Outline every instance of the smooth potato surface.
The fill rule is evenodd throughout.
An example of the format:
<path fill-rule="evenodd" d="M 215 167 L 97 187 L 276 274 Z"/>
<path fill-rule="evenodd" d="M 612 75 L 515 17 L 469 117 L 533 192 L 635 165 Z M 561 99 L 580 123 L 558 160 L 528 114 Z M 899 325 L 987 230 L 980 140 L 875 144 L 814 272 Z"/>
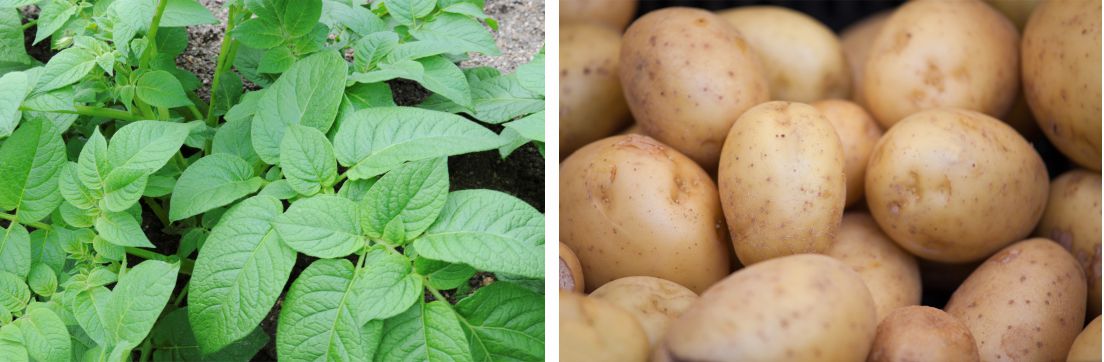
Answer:
<path fill-rule="evenodd" d="M 561 26 L 560 43 L 560 95 L 559 110 L 561 158 L 565 157 L 579 148 L 593 141 L 613 134 L 629 123 L 629 113 L 618 77 L 620 45 L 620 34 L 606 27 L 586 23 Z"/>
<path fill-rule="evenodd" d="M 559 0 L 560 18 L 560 24 L 579 23 L 593 23 L 603 25 L 619 32 L 626 27 L 634 15 L 638 4 L 638 0 L 606 0 L 602 1 L 584 0 Z"/>
<path fill-rule="evenodd" d="M 1051 240 L 1036 238 L 1012 244 L 991 257 L 975 270 L 955 292 L 944 309 L 965 324 L 977 342 L 979 352 L 982 360 L 1047 361 L 1060 360 L 1065 357 L 1083 324 L 1085 313 L 1085 278 L 1077 261 L 1063 248 Z"/>
<path fill-rule="evenodd" d="M 867 355 L 877 326 L 873 302 L 861 278 L 846 265 L 825 255 L 803 254 L 777 258 L 747 267 L 733 274 L 706 291 L 693 306 L 672 324 L 666 335 L 664 346 L 670 360 L 681 361 L 860 361 Z"/>
<path fill-rule="evenodd" d="M 825 251 L 835 238 L 842 214 L 846 195 L 843 149 L 831 123 L 814 108 L 805 104 L 776 101 L 758 105 L 744 113 L 730 131 L 725 142 L 718 173 L 721 200 L 736 254 L 743 264 L 748 265 L 778 256 Z"/>
<path fill-rule="evenodd" d="M 622 37 L 620 78 L 631 113 L 647 134 L 682 152 L 708 170 L 715 170 L 721 147 L 726 133 L 736 119 L 748 108 L 768 100 L 770 93 L 765 75 L 754 52 L 737 31 L 716 15 L 703 10 L 677 7 L 653 11 L 636 20 Z"/>
<path fill-rule="evenodd" d="M 861 105 L 865 105 L 865 99 L 862 88 L 862 82 L 865 64 L 870 52 L 871 45 L 890 16 L 891 11 L 884 11 L 867 17 L 856 23 L 849 26 L 841 32 L 840 42 L 849 66 L 852 82 L 852 91 L 851 100 Z"/>
<path fill-rule="evenodd" d="M 850 72 L 838 37 L 828 28 L 814 18 L 797 11 L 778 6 L 744 6 L 720 12 L 719 16 L 735 27 L 760 58 L 767 76 L 772 100 L 807 102 L 830 98 L 847 98 L 851 92 L 851 81 Z"/>
<path fill-rule="evenodd" d="M 854 204 L 862 198 L 864 191 L 865 172 L 870 154 L 883 133 L 876 121 L 859 105 L 845 100 L 835 99 L 817 101 L 811 104 L 827 119 L 831 122 L 841 142 L 844 150 L 846 182 L 847 188 L 845 205 L 849 206 Z"/>
<path fill-rule="evenodd" d="M 884 26 L 873 44 L 864 70 L 863 91 L 871 114 L 887 129 L 909 115 L 923 110 L 944 107 L 953 107 L 978 111 L 996 117 L 1002 117 L 1011 105 L 1017 92 L 1019 82 L 1018 33 L 1008 19 L 981 1 L 957 1 L 921 0 L 908 2 L 897 9 Z"/>
<path fill-rule="evenodd" d="M 1074 341 L 1066 360 L 1071 362 L 1094 361 L 1100 361 L 1102 357 L 1101 354 L 1102 343 L 1101 330 L 1101 320 L 1098 315 L 1077 337 Z"/>
<path fill-rule="evenodd" d="M 575 253 L 564 243 L 560 242 L 559 255 L 559 285 L 560 289 L 582 293 L 585 291 L 585 279 L 582 273 L 582 267 Z"/>
<path fill-rule="evenodd" d="M 647 361 L 649 351 L 647 337 L 639 323 L 632 315 L 618 307 L 605 301 L 591 298 L 579 294 L 561 290 L 559 299 L 560 355 L 561 361 L 581 362 L 586 361 L 630 362 L 639 361 Z"/>
<path fill-rule="evenodd" d="M 612 280 L 629 276 L 651 276 L 673 281 L 696 292 L 704 291 L 707 287 L 728 274 L 729 252 L 725 245 L 728 241 L 716 186 L 706 172 L 679 152 L 647 136 L 626 135 L 607 138 L 585 146 L 562 162 L 560 182 L 561 240 L 574 251 L 582 264 L 587 288 L 593 290 Z"/>
<path fill-rule="evenodd" d="M 1102 210 L 1100 201 L 1102 196 L 1101 187 L 1101 174 L 1084 170 L 1071 170 L 1057 177 L 1051 184 L 1047 207 L 1036 230 L 1035 235 L 1056 241 L 1075 256 L 1085 272 L 1089 287 L 1088 299 L 1089 317 L 1101 314 L 1101 237 L 1102 233 L 1101 222 Z"/>
<path fill-rule="evenodd" d="M 852 268 L 860 275 L 870 291 L 876 310 L 877 320 L 881 321 L 892 311 L 899 308 L 920 303 L 921 295 L 921 282 L 919 270 L 915 258 L 900 248 L 887 236 L 879 228 L 872 218 L 864 212 L 851 212 L 844 214 L 836 240 L 825 254 L 843 262 Z"/>
<path fill-rule="evenodd" d="M 943 361 L 955 361 L 968 362 L 980 360 L 974 338 L 964 324 L 941 310 L 925 306 L 909 306 L 894 310 L 879 324 L 868 362 Z"/>
<path fill-rule="evenodd" d="M 694 292 L 676 283 L 658 278 L 642 276 L 619 278 L 591 292 L 590 297 L 604 300 L 618 306 L 632 314 L 642 325 L 652 346 L 657 345 L 662 339 L 670 322 L 676 319 L 696 301 L 698 297 Z"/>
<path fill-rule="evenodd" d="M 870 211 L 884 231 L 901 246 L 920 257 L 944 263 L 962 263 L 982 259 L 1006 245 L 1029 235 L 1042 215 L 1048 192 L 1048 176 L 1043 162 L 1032 146 L 1006 124 L 980 113 L 955 109 L 937 109 L 911 115 L 886 132 L 873 151 L 866 173 L 866 197 Z"/>
<path fill-rule="evenodd" d="M 1101 168 L 1101 95 L 1101 1 L 1046 1 L 1036 8 L 1026 26 L 1021 52 L 1023 61 L 1022 73 L 1025 96 L 1039 126 L 1049 139 L 1062 153 L 1081 166 L 1099 172 Z"/>

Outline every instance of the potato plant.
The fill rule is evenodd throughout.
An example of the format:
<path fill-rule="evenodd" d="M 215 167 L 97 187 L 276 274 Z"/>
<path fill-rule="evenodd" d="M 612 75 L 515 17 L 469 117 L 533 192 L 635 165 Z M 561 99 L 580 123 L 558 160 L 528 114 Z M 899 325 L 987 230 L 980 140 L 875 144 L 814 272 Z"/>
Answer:
<path fill-rule="evenodd" d="M 482 189 L 450 191 L 447 156 L 486 151 L 508 154 L 531 141 L 543 152 L 543 52 L 510 75 L 488 67 L 461 69 L 455 64 L 471 53 L 499 55 L 491 32 L 498 23 L 483 13 L 483 0 L 387 0 L 370 2 L 327 0 L 228 0 L 228 17 L 207 102 L 195 94 L 200 80 L 174 63 L 189 43 L 184 27 L 219 22 L 195 0 L 0 0 L 0 356 L 8 361 L 249 360 L 274 337 L 279 360 L 424 360 L 435 361 L 534 360 L 543 358 L 543 215 L 535 208 L 503 192 Z M 388 81 L 398 78 L 415 81 L 433 94 L 418 106 L 397 107 Z M 35 41 L 58 51 L 44 65 L 28 55 L 21 40 L 33 28 Z M 38 5 L 39 18 L 22 26 L 17 7 Z M 498 281 L 475 289 L 468 281 L 479 272 L 493 273 Z"/>

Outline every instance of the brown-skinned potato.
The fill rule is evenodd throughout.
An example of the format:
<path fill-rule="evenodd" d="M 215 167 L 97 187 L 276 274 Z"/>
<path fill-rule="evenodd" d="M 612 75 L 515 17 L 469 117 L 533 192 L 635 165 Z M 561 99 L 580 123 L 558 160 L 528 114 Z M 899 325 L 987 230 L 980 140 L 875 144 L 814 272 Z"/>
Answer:
<path fill-rule="evenodd" d="M 559 255 L 559 283 L 560 289 L 581 293 L 585 292 L 585 278 L 582 273 L 582 267 L 575 253 L 564 243 L 560 242 Z"/>
<path fill-rule="evenodd" d="M 865 105 L 865 98 L 862 92 L 862 82 L 865 64 L 869 54 L 871 45 L 890 15 L 891 11 L 884 11 L 867 17 L 858 22 L 847 27 L 840 33 L 840 42 L 850 69 L 852 81 L 852 94 L 850 99 L 860 105 Z"/>
<path fill-rule="evenodd" d="M 1100 201 L 1102 196 L 1101 187 L 1101 174 L 1080 169 L 1075 169 L 1058 176 L 1051 184 L 1047 207 L 1035 231 L 1036 236 L 1048 238 L 1057 242 L 1073 254 L 1084 270 L 1089 284 L 1088 302 L 1089 318 L 1101 314 L 1101 220 L 1102 210 Z"/>
<path fill-rule="evenodd" d="M 622 308 L 632 314 L 642 325 L 652 346 L 657 345 L 662 339 L 670 322 L 676 319 L 696 301 L 698 297 L 694 292 L 676 283 L 658 278 L 643 276 L 635 276 L 618 279 L 604 285 L 591 293 L 589 297 L 605 300 Z"/>
<path fill-rule="evenodd" d="M 620 45 L 620 36 L 615 30 L 593 24 L 578 23 L 562 26 L 560 37 L 560 95 L 559 110 L 561 158 L 590 142 L 613 134 L 628 124 L 629 118 L 628 106 L 625 102 L 618 76 Z"/>
<path fill-rule="evenodd" d="M 907 306 L 895 310 L 879 323 L 870 355 L 866 358 L 868 362 L 941 361 L 952 361 L 971 362 L 980 360 L 974 339 L 967 327 L 950 315 L 941 310 L 925 306 Z"/>
<path fill-rule="evenodd" d="M 844 150 L 846 182 L 847 188 L 845 206 L 851 206 L 863 198 L 864 189 L 865 173 L 870 154 L 883 133 L 876 121 L 860 105 L 844 100 L 836 99 L 818 101 L 811 104 L 827 119 L 831 122 L 841 142 Z"/>
<path fill-rule="evenodd" d="M 561 290 L 559 298 L 560 354 L 561 361 L 580 362 L 586 361 L 631 362 L 640 362 L 647 361 L 649 352 L 647 337 L 639 322 L 629 313 L 606 301 L 590 298 L 580 294 Z"/>
<path fill-rule="evenodd" d="M 879 322 L 895 309 L 920 303 L 921 295 L 921 282 L 919 270 L 915 258 L 900 248 L 887 236 L 879 228 L 872 218 L 866 212 L 849 212 L 844 214 L 836 240 L 825 254 L 843 262 L 851 267 L 861 276 L 870 291 L 875 305 L 877 318 Z"/>
<path fill-rule="evenodd" d="M 1101 355 L 1102 340 L 1101 333 L 1101 320 L 1099 315 L 1094 320 L 1090 322 L 1074 341 L 1067 356 L 1066 361 L 1074 362 L 1087 361 L 1101 361 Z"/>

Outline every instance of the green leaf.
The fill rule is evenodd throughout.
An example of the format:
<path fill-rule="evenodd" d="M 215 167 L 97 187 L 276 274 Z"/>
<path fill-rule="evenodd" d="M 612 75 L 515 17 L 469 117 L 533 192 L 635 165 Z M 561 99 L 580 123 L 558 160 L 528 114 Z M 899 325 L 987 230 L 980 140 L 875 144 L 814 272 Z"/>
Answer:
<path fill-rule="evenodd" d="M 0 271 L 9 272 L 21 278 L 25 278 L 29 274 L 31 267 L 31 256 L 30 237 L 28 232 L 21 224 L 15 223 L 11 223 L 6 229 L 0 229 L 0 240 Z"/>
<path fill-rule="evenodd" d="M 258 164 L 261 160 L 252 147 L 251 137 L 252 117 L 241 119 L 233 119 L 226 122 L 217 130 L 212 143 L 212 154 L 224 154 L 235 155 L 250 164 Z M 249 98 L 243 96 L 243 100 Z"/>
<path fill-rule="evenodd" d="M 59 181 L 59 190 L 64 199 L 74 206 L 85 210 L 94 208 L 101 195 L 98 195 L 82 183 L 78 174 L 78 165 L 74 162 L 69 162 L 60 170 Z"/>
<path fill-rule="evenodd" d="M 438 56 L 418 60 L 422 65 L 424 69 L 424 73 L 423 77 L 419 82 L 429 90 L 445 97 L 457 104 L 470 109 L 473 105 L 471 89 L 463 73 L 455 64 L 443 57 Z"/>
<path fill-rule="evenodd" d="M 46 65 L 34 89 L 35 94 L 50 91 L 75 83 L 85 77 L 96 65 L 96 55 L 90 51 L 85 49 L 72 47 L 63 50 L 53 56 Z"/>
<path fill-rule="evenodd" d="M 356 202 L 360 202 L 366 196 L 370 189 L 378 180 L 378 178 L 368 178 L 370 179 L 348 180 L 344 182 L 338 192 L 339 196 L 347 198 Z"/>
<path fill-rule="evenodd" d="M 314 195 L 324 188 L 329 188 L 336 182 L 337 174 L 337 167 L 333 149 L 329 141 L 323 133 L 313 128 L 297 125 L 290 125 L 287 129 L 281 145 L 280 164 L 291 187 L 299 193 L 307 196 Z"/>
<path fill-rule="evenodd" d="M 24 282 L 22 277 L 9 272 L 0 270 L 0 307 L 11 313 L 22 311 L 26 306 L 31 297 L 31 293 L 28 287 Z"/>
<path fill-rule="evenodd" d="M 273 224 L 281 239 L 290 247 L 305 254 L 320 258 L 336 258 L 348 255 L 364 245 L 359 224 L 357 205 L 350 200 L 331 195 L 319 195 L 297 201 L 290 206 L 286 212 L 275 219 Z"/>
<path fill-rule="evenodd" d="M 511 76 L 503 76 L 474 83 L 471 88 L 476 113 L 472 115 L 479 120 L 487 123 L 498 124 L 511 120 L 519 116 L 536 112 L 544 109 L 544 98 L 523 87 L 517 77 Z"/>
<path fill-rule="evenodd" d="M 272 227 L 272 222 L 282 211 L 282 205 L 279 200 L 268 196 L 257 196 L 243 201 L 227 213 L 211 233 L 200 252 L 193 271 L 188 298 L 190 308 L 189 319 L 196 328 L 196 339 L 205 352 L 218 351 L 253 332 L 272 308 L 287 281 L 296 259 L 296 253 L 282 242 Z"/>
<path fill-rule="evenodd" d="M 426 277 L 429 286 L 439 290 L 446 290 L 458 288 L 474 276 L 476 270 L 468 265 L 460 264 L 453 264 L 419 257 L 415 259 L 414 267 L 417 273 Z"/>
<path fill-rule="evenodd" d="M 266 185 L 258 195 L 266 195 L 274 197 L 281 200 L 287 200 L 300 196 L 294 189 L 292 189 L 287 180 L 283 179 L 274 181 Z"/>
<path fill-rule="evenodd" d="M 118 189 L 143 175 L 152 174 L 162 167 L 180 149 L 193 126 L 186 124 L 156 121 L 137 121 L 122 127 L 115 133 L 107 149 L 107 159 L 111 169 L 106 180 L 108 190 Z"/>
<path fill-rule="evenodd" d="M 278 20 L 283 31 L 290 37 L 300 36 L 310 33 L 321 17 L 322 7 L 321 0 L 247 0 L 246 4 L 247 8 L 258 16 L 264 18 Z"/>
<path fill-rule="evenodd" d="M 544 121 L 545 111 L 541 111 L 514 121 L 504 124 L 504 127 L 512 129 L 516 131 L 522 136 L 528 139 L 541 142 L 545 142 L 544 133 L 545 119 Z"/>
<path fill-rule="evenodd" d="M 107 211 L 118 212 L 126 210 L 135 205 L 143 194 L 148 182 L 148 176 L 143 174 L 129 183 L 121 186 L 109 184 L 108 186 L 121 187 L 116 189 L 109 188 L 101 203 L 101 208 Z M 135 172 L 133 169 L 128 172 Z"/>
<path fill-rule="evenodd" d="M 121 275 L 111 294 L 103 313 L 103 323 L 110 341 L 116 342 L 143 341 L 168 301 L 175 287 L 179 263 L 172 264 L 155 260 L 146 260 Z"/>
<path fill-rule="evenodd" d="M 399 41 L 398 35 L 391 31 L 382 31 L 367 35 L 358 40 L 354 45 L 354 64 L 357 71 L 366 71 L 373 68 L 398 45 Z"/>
<path fill-rule="evenodd" d="M 268 335 L 259 327 L 254 328 L 248 335 L 226 347 L 214 353 L 204 354 L 197 343 L 195 335 L 196 331 L 188 321 L 189 308 L 185 307 L 173 311 L 161 319 L 151 333 L 151 341 L 154 348 L 152 361 L 207 361 L 216 362 L 239 361 L 249 361 L 269 340 Z"/>
<path fill-rule="evenodd" d="M 519 66 L 516 72 L 517 77 L 520 85 L 535 94 L 543 96 L 545 93 L 544 84 L 545 56 L 543 50 L 535 56 L 531 62 Z"/>
<path fill-rule="evenodd" d="M 314 128 L 326 133 L 334 121 L 342 96 L 348 64 L 336 51 L 325 51 L 310 55 L 296 62 L 270 87 L 264 93 L 258 102 L 258 110 L 253 121 L 251 134 L 254 147 L 261 159 L 270 164 L 276 164 L 279 160 L 280 147 L 286 127 L 292 123 Z"/>
<path fill-rule="evenodd" d="M 97 127 L 96 127 L 81 151 L 78 158 L 78 166 L 77 173 L 78 177 L 87 188 L 98 191 L 104 189 L 105 180 L 110 169 L 107 155 L 108 143 Z"/>
<path fill-rule="evenodd" d="M 96 232 L 106 241 L 112 244 L 125 247 L 146 247 L 150 248 L 155 247 L 148 239 L 144 233 L 138 221 L 128 212 L 104 212 L 96 219 L 95 226 Z"/>
<path fill-rule="evenodd" d="M 67 1 L 59 0 L 48 0 L 46 4 L 40 7 L 39 19 L 36 28 L 36 34 L 32 44 L 36 44 L 45 39 L 57 31 L 76 14 L 78 7 L 74 4 Z"/>
<path fill-rule="evenodd" d="M 139 77 L 135 91 L 138 98 L 144 102 L 156 107 L 160 107 L 173 108 L 186 106 L 192 104 L 180 83 L 171 73 L 161 70 L 154 70 L 146 73 Z"/>
<path fill-rule="evenodd" d="M 23 335 L 23 341 L 29 355 L 32 359 L 39 361 L 64 361 L 69 359 L 71 355 L 70 336 L 65 324 L 55 313 L 48 308 L 40 304 L 28 309 L 27 315 L 15 321 Z"/>
<path fill-rule="evenodd" d="M 411 29 L 411 35 L 420 40 L 438 41 L 451 44 L 448 53 L 459 53 L 476 52 L 491 56 L 496 56 L 501 54 L 495 43 L 493 35 L 482 26 L 478 21 L 467 16 L 448 13 L 443 13 L 430 21 Z"/>
<path fill-rule="evenodd" d="M 362 325 L 371 320 L 383 320 L 399 314 L 406 310 L 423 296 L 423 289 L 421 276 L 413 273 L 409 259 L 399 254 L 394 253 L 382 248 L 376 248 L 369 251 L 363 256 L 364 260 L 364 269 L 358 272 L 354 282 L 353 293 L 353 298 L 350 302 L 352 312 L 358 324 Z"/>
<path fill-rule="evenodd" d="M 471 352 L 456 314 L 452 310 L 445 301 L 435 301 L 430 303 L 419 302 L 401 314 L 384 322 L 383 333 L 376 361 L 410 360 L 429 361 L 471 361 Z"/>
<path fill-rule="evenodd" d="M 464 324 L 472 353 L 476 361 L 501 361 L 505 360 L 536 361 L 542 360 L 544 355 L 544 297 L 539 294 L 506 282 L 496 282 L 480 289 L 473 295 L 457 303 L 456 312 L 466 320 Z"/>
<path fill-rule="evenodd" d="M 381 238 L 386 225 L 394 219 L 401 219 L 406 239 L 413 239 L 425 231 L 439 215 L 447 198 L 449 186 L 447 158 L 436 158 L 404 164 L 384 175 L 372 188 L 361 203 L 361 225 L 367 235 L 375 239 Z M 393 243 L 405 243 L 406 240 L 388 240 Z"/>
<path fill-rule="evenodd" d="M 540 278 L 544 276 L 544 216 L 531 206 L 520 200 L 504 193 L 487 190 L 467 190 L 451 192 L 439 219 L 413 244 L 420 255 L 427 258 L 470 265 L 480 270 L 513 274 L 527 277 Z"/>
<path fill-rule="evenodd" d="M 218 20 L 210 12 L 207 8 L 193 0 L 167 0 L 159 26 L 164 27 L 181 27 L 204 24 L 217 24 Z"/>
<path fill-rule="evenodd" d="M 395 107 L 392 90 L 387 83 L 359 83 L 345 89 L 345 93 L 346 97 L 351 105 L 357 110 L 368 108 L 381 107 Z"/>
<path fill-rule="evenodd" d="M 241 101 L 242 97 L 243 84 L 240 77 L 236 73 L 230 72 L 220 73 L 220 81 L 218 86 L 215 90 L 216 96 L 213 112 L 217 115 L 225 115 L 231 109 Z M 227 122 L 232 118 L 226 117 Z"/>
<path fill-rule="evenodd" d="M 44 93 L 40 93 L 30 96 L 22 103 L 26 107 L 42 111 L 27 111 L 22 113 L 25 120 L 31 120 L 35 119 L 47 121 L 53 124 L 55 128 L 63 132 L 69 129 L 73 122 L 78 118 L 78 114 L 58 113 L 59 112 L 76 112 L 74 105 L 75 93 L 72 87 L 68 87 Z"/>
<path fill-rule="evenodd" d="M 109 300 L 111 299 L 111 292 L 106 288 L 101 286 L 97 286 L 86 290 L 78 291 L 74 298 L 70 307 L 73 312 L 74 317 L 88 336 L 97 343 L 102 345 L 108 343 L 109 337 L 104 323 Z"/>
<path fill-rule="evenodd" d="M 200 159 L 184 170 L 175 186 L 170 199 L 169 221 L 178 221 L 230 203 L 247 195 L 257 192 L 264 182 L 261 178 L 255 177 L 253 169 L 247 162 L 238 157 L 231 154 L 213 154 Z"/>
<path fill-rule="evenodd" d="M 30 361 L 25 347 L 23 346 L 22 335 L 17 325 L 9 323 L 0 328 L 0 352 L 12 362 L 21 362 Z M 10 317 L 10 313 L 4 314 Z"/>
<path fill-rule="evenodd" d="M 24 32 L 22 28 L 21 16 L 18 9 L 10 8 L 0 8 L 0 73 L 5 73 L 9 71 L 16 71 L 26 69 L 39 62 L 28 55 L 24 46 Z M 0 0 L 1 1 L 13 1 L 11 0 Z"/>
<path fill-rule="evenodd" d="M 285 38 L 280 29 L 278 24 L 275 20 L 264 18 L 254 18 L 245 21 L 235 27 L 231 33 L 236 39 L 246 46 L 259 49 L 267 49 L 275 47 L 283 43 Z"/>
<path fill-rule="evenodd" d="M 29 84 L 27 76 L 24 72 L 12 72 L 0 76 L 0 84 L 4 85 L 0 90 L 0 138 L 6 137 L 14 131 L 22 116 L 22 112 L 19 109 L 25 98 L 28 92 Z"/>
<path fill-rule="evenodd" d="M 363 179 L 382 174 L 408 161 L 414 161 L 494 149 L 501 145 L 497 135 L 485 128 L 454 114 L 404 107 L 366 109 L 355 113 L 343 122 L 334 139 L 335 154 L 340 163 L 349 168 L 346 172 L 350 180 Z"/>
<path fill-rule="evenodd" d="M 66 255 L 62 247 L 63 243 L 69 242 L 73 237 L 72 232 L 62 227 L 56 225 L 50 230 L 40 229 L 32 233 L 30 238 L 31 244 L 31 257 L 32 265 L 37 264 L 44 264 L 50 267 L 58 275 L 62 274 L 66 259 Z"/>
<path fill-rule="evenodd" d="M 130 42 L 136 36 L 139 31 L 147 30 L 156 11 L 157 2 L 142 0 L 114 0 L 110 6 L 109 13 L 115 21 L 114 31 L 112 34 L 112 39 L 119 51 L 125 54 L 130 54 Z"/>
<path fill-rule="evenodd" d="M 64 202 L 59 207 L 58 211 L 64 222 L 70 226 L 81 228 L 89 228 L 93 226 L 100 210 L 94 209 L 81 209 L 68 202 Z"/>
<path fill-rule="evenodd" d="M 397 78 L 403 78 L 418 81 L 424 78 L 424 68 L 421 63 L 411 60 L 403 60 L 392 63 L 383 63 L 379 64 L 379 69 L 365 73 L 355 73 L 350 76 L 350 80 L 361 83 L 374 83 L 381 82 Z"/>
<path fill-rule="evenodd" d="M 10 210 L 15 209 L 18 220 L 22 222 L 35 222 L 47 216 L 62 202 L 62 197 L 58 191 L 58 180 L 61 168 L 65 165 L 66 159 L 65 146 L 59 133 L 49 124 L 40 120 L 23 123 L 0 148 L 0 210 Z"/>
<path fill-rule="evenodd" d="M 387 10 L 397 22 L 403 25 L 413 25 L 417 19 L 425 17 L 432 12 L 436 5 L 436 1 L 432 0 L 386 0 Z"/>
<path fill-rule="evenodd" d="M 147 180 L 147 186 L 141 195 L 148 197 L 161 197 L 170 195 L 175 187 L 176 181 L 177 181 L 174 177 L 159 175 L 150 175 Z"/>
<path fill-rule="evenodd" d="M 28 284 L 30 288 L 34 293 L 44 297 L 50 297 L 57 290 L 58 284 L 57 274 L 47 265 L 42 263 L 34 264 L 28 277 Z"/>
<path fill-rule="evenodd" d="M 261 59 L 257 71 L 263 73 L 282 73 L 288 69 L 294 62 L 297 59 L 290 49 L 286 47 L 275 47 L 266 51 L 263 57 Z"/>
<path fill-rule="evenodd" d="M 461 1 L 448 5 L 440 4 L 443 12 L 464 15 L 485 21 L 490 28 L 494 31 L 498 30 L 497 22 L 492 18 L 483 13 L 482 4 L 478 5 L 472 2 Z"/>
<path fill-rule="evenodd" d="M 352 263 L 343 259 L 322 259 L 314 262 L 304 270 L 291 286 L 286 297 L 278 319 L 276 348 L 280 360 L 305 361 L 367 361 L 369 357 L 369 347 L 363 342 L 366 338 L 351 309 L 356 302 L 353 283 L 356 272 Z"/>
<path fill-rule="evenodd" d="M 354 33 L 358 35 L 365 36 L 377 32 L 383 31 L 388 29 L 387 24 L 365 7 L 359 5 L 355 6 L 337 1 L 329 0 L 323 2 L 323 7 L 320 22 L 332 29 L 337 29 L 341 26 L 347 27 Z"/>

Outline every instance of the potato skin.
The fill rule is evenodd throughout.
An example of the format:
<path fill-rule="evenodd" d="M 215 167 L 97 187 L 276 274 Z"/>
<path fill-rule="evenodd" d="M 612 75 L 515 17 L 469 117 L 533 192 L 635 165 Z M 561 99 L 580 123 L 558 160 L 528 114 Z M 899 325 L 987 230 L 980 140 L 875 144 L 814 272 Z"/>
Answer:
<path fill-rule="evenodd" d="M 1085 271 L 1089 290 L 1088 302 L 1089 318 L 1101 314 L 1101 237 L 1102 233 L 1101 222 L 1102 210 L 1100 202 L 1102 195 L 1101 187 L 1102 179 L 1100 174 L 1084 170 L 1070 170 L 1055 179 L 1051 184 L 1047 206 L 1035 232 L 1036 236 L 1048 238 L 1057 242 L 1073 254 Z"/>
<path fill-rule="evenodd" d="M 698 293 L 728 274 L 729 254 L 726 246 L 727 236 L 715 184 L 702 169 L 685 156 L 650 137 L 637 135 L 612 136 L 585 146 L 561 163 L 560 192 L 560 239 L 574 251 L 582 264 L 587 288 L 593 290 L 612 280 L 628 276 L 652 276 L 676 282 Z"/>
<path fill-rule="evenodd" d="M 1101 320 L 1098 315 L 1077 337 L 1074 341 L 1067 356 L 1066 361 L 1101 361 Z"/>
<path fill-rule="evenodd" d="M 613 134 L 628 124 L 629 113 L 617 74 L 620 60 L 620 35 L 612 29 L 598 25 L 581 23 L 561 26 L 560 49 L 560 137 L 561 143 L 560 158 L 565 157 L 579 148 L 596 140 Z"/>
<path fill-rule="evenodd" d="M 823 255 L 803 254 L 777 258 L 753 265 L 734 273 L 705 292 L 693 306 L 671 325 L 664 342 L 668 357 L 676 361 L 859 361 L 867 356 L 877 324 L 870 295 L 858 274 L 839 261 Z"/>
<path fill-rule="evenodd" d="M 1039 126 L 1050 140 L 1062 153 L 1081 166 L 1099 172 L 1101 168 L 1101 9 L 1101 1 L 1047 1 L 1037 6 L 1026 26 L 1021 52 L 1023 60 L 1022 74 L 1025 96 Z"/>
<path fill-rule="evenodd" d="M 890 16 L 891 11 L 883 11 L 867 17 L 843 30 L 840 35 L 840 42 L 850 69 L 852 88 L 851 100 L 865 107 L 865 98 L 862 92 L 862 82 L 866 61 L 870 52 L 871 45 Z"/>
<path fill-rule="evenodd" d="M 955 292 L 944 309 L 966 325 L 977 342 L 980 355 L 985 360 L 1043 361 L 1060 360 L 1066 356 L 1084 321 L 1086 292 L 1084 275 L 1076 259 L 1056 243 L 1048 239 L 1035 238 L 1012 244 L 986 260 Z"/>
<path fill-rule="evenodd" d="M 810 104 L 815 108 L 827 119 L 831 122 L 843 146 L 845 161 L 846 186 L 846 206 L 853 205 L 863 197 L 864 189 L 865 173 L 869 157 L 875 145 L 884 133 L 877 122 L 860 106 L 849 101 L 836 99 L 818 101 Z"/>
<path fill-rule="evenodd" d="M 768 100 L 770 94 L 767 81 L 756 56 L 744 39 L 722 19 L 704 10 L 674 7 L 651 12 L 636 20 L 622 38 L 620 78 L 631 113 L 647 134 L 684 153 L 707 170 L 715 170 L 724 136 L 735 120 L 748 108 Z"/>
<path fill-rule="evenodd" d="M 901 246 L 920 257 L 944 263 L 962 263 L 982 259 L 1004 246 L 1027 236 L 1041 217 L 1047 199 L 1048 177 L 1044 164 L 1034 148 L 1009 126 L 981 113 L 956 109 L 936 109 L 911 115 L 886 132 L 873 151 L 866 172 L 866 196 L 871 213 L 885 232 Z"/>
<path fill-rule="evenodd" d="M 635 276 L 614 280 L 593 291 L 589 297 L 605 300 L 624 309 L 634 316 L 642 325 L 648 337 L 650 345 L 657 345 L 662 339 L 670 322 L 676 319 L 694 303 L 699 298 L 696 293 L 676 283 L 658 278 L 643 276 Z"/>
<path fill-rule="evenodd" d="M 847 98 L 851 92 L 850 72 L 838 37 L 828 28 L 815 19 L 803 13 L 778 6 L 744 6 L 717 13 L 738 31 L 760 58 L 767 75 L 772 100 L 807 102 L 831 98 Z"/>
<path fill-rule="evenodd" d="M 878 321 L 882 321 L 891 311 L 906 306 L 919 304 L 921 300 L 921 284 L 920 273 L 915 258 L 903 250 L 881 231 L 873 219 L 866 212 L 850 212 L 844 214 L 836 240 L 825 254 L 843 262 L 857 272 L 869 289 L 874 302 Z"/>
<path fill-rule="evenodd" d="M 964 324 L 941 310 L 925 306 L 907 306 L 893 311 L 879 324 L 870 354 L 866 360 L 869 362 L 912 361 L 955 361 L 968 362 L 980 360 L 974 338 Z"/>
<path fill-rule="evenodd" d="M 761 104 L 745 112 L 730 130 L 722 152 L 718 173 L 721 200 L 736 254 L 744 266 L 779 256 L 811 252 L 824 252 L 833 241 L 842 216 L 846 190 L 842 147 L 831 123 L 814 108 L 805 104 L 776 101 Z"/>
<path fill-rule="evenodd" d="M 649 352 L 647 337 L 639 322 L 630 314 L 619 307 L 602 300 L 590 298 L 579 294 L 561 290 L 559 299 L 560 353 L 560 361 L 607 361 L 611 362 L 630 361 L 647 361 Z"/>
<path fill-rule="evenodd" d="M 593 23 L 608 27 L 619 32 L 631 21 L 636 11 L 638 4 L 637 0 L 607 0 L 603 1 L 581 0 L 559 0 L 560 18 L 560 24 L 581 23 Z"/>
<path fill-rule="evenodd" d="M 907 2 L 896 10 L 887 22 L 872 45 L 863 76 L 863 90 L 870 113 L 887 129 L 905 117 L 922 110 L 943 107 L 953 107 L 978 111 L 998 118 L 1004 115 L 1014 100 L 1019 82 L 1018 44 L 1019 38 L 1016 30 L 1007 18 L 981 1 L 957 1 L 923 0 Z"/>
<path fill-rule="evenodd" d="M 559 255 L 559 285 L 560 289 L 581 293 L 585 292 L 585 278 L 582 273 L 582 267 L 575 253 L 564 243 L 560 242 Z"/>

